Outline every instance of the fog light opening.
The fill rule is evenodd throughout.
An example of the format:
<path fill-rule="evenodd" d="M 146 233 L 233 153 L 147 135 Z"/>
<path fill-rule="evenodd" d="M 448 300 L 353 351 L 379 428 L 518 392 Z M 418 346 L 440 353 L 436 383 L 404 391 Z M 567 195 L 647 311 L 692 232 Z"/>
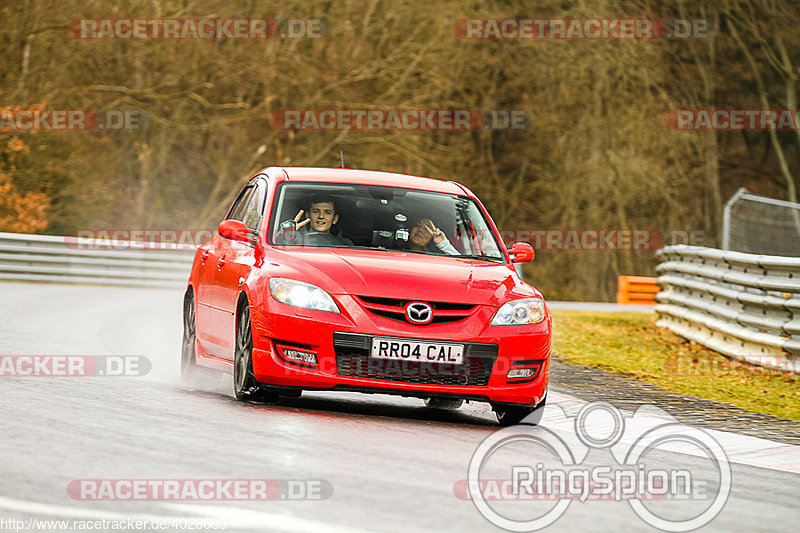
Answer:
<path fill-rule="evenodd" d="M 303 351 L 295 349 L 285 348 L 281 348 L 281 353 L 286 360 L 301 363 L 308 365 L 317 365 L 317 357 L 315 353 Z"/>
<path fill-rule="evenodd" d="M 507 380 L 510 382 L 524 382 L 533 381 L 537 376 L 541 367 L 540 365 L 521 368 L 513 368 L 508 371 L 507 376 Z"/>

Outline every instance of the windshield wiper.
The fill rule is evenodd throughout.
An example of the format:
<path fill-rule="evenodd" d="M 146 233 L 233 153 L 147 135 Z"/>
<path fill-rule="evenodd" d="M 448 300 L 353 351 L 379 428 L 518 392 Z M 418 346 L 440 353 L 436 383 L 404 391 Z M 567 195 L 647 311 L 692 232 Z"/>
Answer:
<path fill-rule="evenodd" d="M 473 259 L 477 259 L 490 261 L 495 262 L 504 262 L 503 258 L 499 257 L 477 254 L 463 254 L 465 255 L 451 256 L 452 257 L 457 257 Z"/>

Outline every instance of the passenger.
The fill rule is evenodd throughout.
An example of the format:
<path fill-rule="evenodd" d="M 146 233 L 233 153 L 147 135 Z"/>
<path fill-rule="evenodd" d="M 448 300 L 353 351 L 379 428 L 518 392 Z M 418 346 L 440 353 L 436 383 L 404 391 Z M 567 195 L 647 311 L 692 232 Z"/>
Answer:
<path fill-rule="evenodd" d="M 421 218 L 410 231 L 410 249 L 416 251 L 438 251 L 450 255 L 461 255 L 459 251 L 450 243 L 443 232 L 435 226 L 432 220 L 427 218 Z M 435 250 L 431 250 L 430 244 L 432 241 L 435 246 Z"/>
<path fill-rule="evenodd" d="M 332 197 L 325 195 L 318 195 L 312 198 L 308 210 L 308 218 L 300 222 L 305 210 L 299 211 L 293 220 L 288 220 L 281 223 L 280 228 L 275 237 L 275 244 L 294 244 L 316 246 L 353 246 L 353 242 L 349 239 L 331 234 L 332 226 L 339 221 L 339 215 L 336 210 L 335 203 Z"/>

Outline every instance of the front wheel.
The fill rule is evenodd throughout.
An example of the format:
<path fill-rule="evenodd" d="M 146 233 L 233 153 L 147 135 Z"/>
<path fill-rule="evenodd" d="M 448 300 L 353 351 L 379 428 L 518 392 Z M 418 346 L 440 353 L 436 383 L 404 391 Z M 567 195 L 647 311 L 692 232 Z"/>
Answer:
<path fill-rule="evenodd" d="M 193 293 L 190 290 L 186 295 L 184 300 L 183 319 L 183 332 L 181 356 L 181 375 L 184 380 L 190 381 L 198 377 L 199 371 L 199 367 L 196 361 L 196 331 L 195 308 Z"/>
<path fill-rule="evenodd" d="M 238 321 L 234 361 L 234 393 L 237 400 L 244 401 L 273 402 L 278 399 L 278 394 L 268 390 L 258 383 L 254 376 L 252 362 L 252 351 L 253 347 L 249 308 L 246 304 L 240 313 Z"/>

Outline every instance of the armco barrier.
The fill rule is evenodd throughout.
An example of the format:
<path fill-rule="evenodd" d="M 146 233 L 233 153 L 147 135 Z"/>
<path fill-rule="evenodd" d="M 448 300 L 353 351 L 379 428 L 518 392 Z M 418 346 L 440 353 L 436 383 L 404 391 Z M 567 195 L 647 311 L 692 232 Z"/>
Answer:
<path fill-rule="evenodd" d="M 76 283 L 103 285 L 179 288 L 186 286 L 196 246 L 176 245 L 169 249 L 152 249 L 150 244 L 132 242 L 108 241 L 52 236 L 4 233 L 0 233 L 0 280 Z"/>
<path fill-rule="evenodd" d="M 619 276 L 618 281 L 617 304 L 656 304 L 655 294 L 659 292 L 659 288 L 656 284 L 656 278 L 652 277 L 634 276 Z"/>
<path fill-rule="evenodd" d="M 657 282 L 662 291 L 656 295 L 657 305 L 655 310 L 659 317 L 657 325 L 666 327 L 681 336 L 733 357 L 766 366 L 796 371 L 800 352 L 800 258 L 750 254 L 693 246 L 680 245 L 663 248 L 656 253 L 661 262 L 657 267 Z"/>

